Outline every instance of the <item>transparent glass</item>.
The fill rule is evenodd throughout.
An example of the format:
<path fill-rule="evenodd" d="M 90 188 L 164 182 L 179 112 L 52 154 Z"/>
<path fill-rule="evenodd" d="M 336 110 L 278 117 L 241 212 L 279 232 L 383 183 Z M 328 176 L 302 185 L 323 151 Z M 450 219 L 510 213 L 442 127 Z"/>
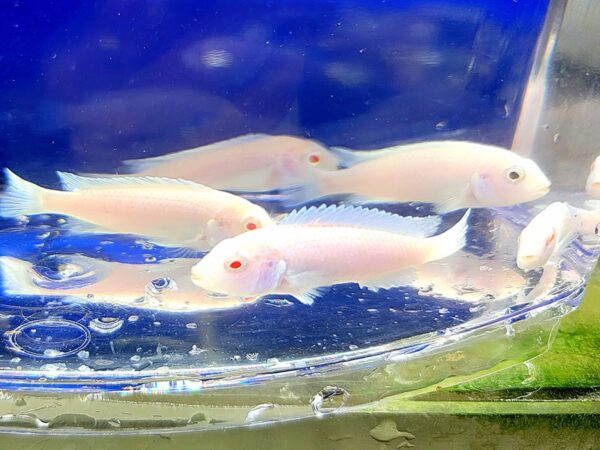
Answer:
<path fill-rule="evenodd" d="M 69 12 L 54 5 L 32 10 L 18 3 L 0 6 L 3 36 L 15 46 L 0 59 L 1 163 L 28 181 L 53 189 L 61 188 L 55 171 L 89 174 L 121 175 L 124 161 L 159 156 L 248 134 L 287 135 L 318 142 L 321 146 L 368 150 L 424 141 L 462 140 L 505 147 L 536 161 L 553 182 L 552 193 L 536 201 L 507 207 L 472 209 L 465 248 L 453 255 L 420 268 L 409 285 L 373 291 L 349 282 L 327 287 L 310 307 L 291 296 L 271 295 L 257 299 L 210 296 L 192 283 L 189 270 L 201 258 L 132 234 L 79 232 L 66 215 L 39 214 L 0 219 L 0 259 L 2 264 L 0 388 L 30 392 L 155 393 L 168 403 L 180 393 L 198 392 L 193 405 L 248 406 L 230 415 L 209 417 L 231 424 L 320 414 L 373 400 L 383 395 L 422 388 L 456 377 L 466 377 L 506 360 L 526 360 L 545 349 L 557 320 L 578 305 L 599 252 L 595 236 L 574 236 L 551 269 L 524 271 L 516 266 L 517 237 L 533 216 L 555 200 L 585 207 L 583 188 L 594 151 L 595 129 L 588 117 L 596 104 L 597 55 L 584 54 L 575 29 L 594 7 L 582 2 L 554 1 L 433 0 L 392 3 L 305 0 L 291 4 L 208 2 L 85 3 Z M 273 189 L 246 196 L 278 218 L 292 210 L 284 201 L 286 190 Z M 436 212 L 425 203 L 377 203 L 376 207 L 404 216 L 425 216 Z M 25 426 L 47 426 L 51 419 L 16 413 L 5 422 Z M 442 215 L 441 228 L 449 229 L 465 211 Z M 179 426 L 209 422 L 193 415 Z M 340 201 L 335 195 L 312 203 Z M 130 427 L 145 426 L 146 417 Z"/>

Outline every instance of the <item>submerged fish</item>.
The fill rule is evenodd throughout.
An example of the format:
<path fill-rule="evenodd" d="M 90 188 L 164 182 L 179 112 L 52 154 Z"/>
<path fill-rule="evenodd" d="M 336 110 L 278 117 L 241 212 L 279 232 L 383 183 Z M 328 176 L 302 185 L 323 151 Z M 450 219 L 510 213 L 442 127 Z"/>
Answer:
<path fill-rule="evenodd" d="M 443 233 L 432 237 L 440 222 L 439 217 L 402 217 L 375 209 L 324 205 L 292 212 L 279 225 L 268 230 L 256 230 L 221 242 L 192 269 L 192 281 L 206 290 L 237 296 L 260 296 L 268 294 L 292 295 L 305 304 L 311 304 L 319 293 L 317 288 L 342 283 L 355 283 L 375 290 L 409 284 L 414 276 L 414 267 L 428 262 L 444 258 L 461 249 L 465 243 L 468 213 L 454 227 Z"/>
<path fill-rule="evenodd" d="M 58 173 L 67 192 L 45 189 L 22 179 L 6 168 L 5 172 L 8 185 L 0 202 L 0 216 L 9 217 L 47 213 L 67 215 L 78 220 L 70 221 L 71 229 L 82 232 L 109 232 L 134 234 L 146 237 L 156 243 L 173 246 L 185 246 L 200 250 L 208 250 L 224 238 L 231 237 L 246 231 L 271 226 L 272 220 L 263 208 L 240 197 L 188 181 L 149 177 L 87 178 L 65 173 Z"/>
<path fill-rule="evenodd" d="M 596 198 L 600 198 L 600 156 L 598 156 L 591 165 L 590 172 L 586 181 L 586 191 L 591 197 Z"/>
<path fill-rule="evenodd" d="M 522 231 L 518 239 L 517 266 L 523 270 L 532 270 L 540 268 L 546 265 L 568 245 L 577 234 L 588 236 L 599 236 L 600 211 L 590 211 L 574 207 L 564 202 L 556 202 L 551 204 L 533 218 Z"/>
<path fill-rule="evenodd" d="M 268 191 L 288 187 L 312 180 L 313 174 L 321 170 L 335 170 L 337 166 L 337 159 L 321 145 L 314 141 L 291 136 L 273 136 L 258 134 L 243 136 L 191 149 L 180 151 L 162 156 L 145 159 L 125 161 L 126 171 L 139 176 L 154 176 L 185 179 L 204 184 L 217 189 L 244 192 L 255 192 Z"/>
<path fill-rule="evenodd" d="M 192 283 L 189 276 L 190 269 L 197 260 L 185 259 L 148 265 L 123 264 L 96 260 L 88 257 L 69 255 L 57 255 L 59 261 L 52 270 L 42 265 L 34 265 L 27 261 L 5 256 L 0 257 L 0 273 L 2 280 L 2 291 L 9 295 L 44 296 L 57 296 L 103 303 L 117 304 L 139 308 L 167 310 L 172 311 L 190 311 L 234 308 L 253 301 L 253 298 L 212 297 Z"/>
<path fill-rule="evenodd" d="M 318 172 L 310 183 L 291 191 L 287 200 L 288 205 L 300 204 L 311 199 L 329 195 L 346 194 L 354 196 L 356 201 L 399 202 L 424 202 L 434 204 L 436 211 L 442 213 L 465 208 L 498 207 L 531 201 L 542 197 L 549 191 L 550 182 L 535 162 L 500 147 L 469 142 L 451 141 L 437 141 L 406 145 L 371 151 L 354 151 L 343 149 L 332 149 L 347 169 L 330 172 Z"/>

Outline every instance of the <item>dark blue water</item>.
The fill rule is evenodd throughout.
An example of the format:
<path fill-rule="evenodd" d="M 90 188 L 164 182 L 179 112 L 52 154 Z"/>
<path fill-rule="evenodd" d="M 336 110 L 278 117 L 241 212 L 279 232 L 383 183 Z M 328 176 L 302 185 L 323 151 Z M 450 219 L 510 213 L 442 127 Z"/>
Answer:
<path fill-rule="evenodd" d="M 0 161 L 27 179 L 56 188 L 55 170 L 82 172 L 113 172 L 123 160 L 152 156 L 250 133 L 287 134 L 309 137 L 330 145 L 367 149 L 416 140 L 453 138 L 510 146 L 536 44 L 549 2 L 536 0 L 314 1 L 183 1 L 27 2 L 17 0 L 0 4 L 0 38 L 5 44 L 0 51 Z M 350 284 L 331 288 L 311 309 L 289 299 L 288 303 L 264 301 L 233 310 L 204 313 L 169 313 L 82 301 L 75 305 L 59 297 L 26 297 L 0 296 L 0 329 L 4 332 L 0 366 L 34 368 L 43 363 L 65 363 L 70 370 L 84 363 L 96 370 L 121 368 L 141 371 L 147 367 L 231 364 L 332 354 L 381 344 L 458 325 L 475 317 L 471 305 L 451 300 L 419 296 L 413 289 L 397 289 L 374 294 Z M 74 236 L 57 224 L 55 217 L 42 217 L 25 224 L 7 220 L 0 222 L 0 256 L 13 256 L 36 264 L 53 254 L 81 254 L 109 261 L 140 264 L 172 257 L 170 250 L 156 246 L 149 250 L 134 237 Z M 483 256 L 491 251 L 490 218 L 483 212 L 474 213 L 468 251 Z M 107 317 L 124 323 L 116 332 L 105 334 L 90 331 L 91 320 Z M 187 361 L 192 346 L 206 351 Z M 45 341 L 35 338 L 39 327 L 44 325 Z M 88 360 L 74 354 L 81 350 L 90 354 Z M 47 348 L 68 354 L 60 359 Z M 404 206 L 388 209 L 407 213 Z"/>

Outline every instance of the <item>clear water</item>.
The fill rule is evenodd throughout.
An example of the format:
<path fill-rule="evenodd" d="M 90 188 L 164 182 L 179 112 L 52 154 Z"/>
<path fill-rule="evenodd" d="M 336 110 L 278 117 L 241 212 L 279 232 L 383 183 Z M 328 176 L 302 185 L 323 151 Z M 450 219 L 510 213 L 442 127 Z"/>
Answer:
<path fill-rule="evenodd" d="M 523 117 L 524 97 L 545 23 L 551 21 L 547 2 L 441 1 L 420 2 L 300 2 L 293 7 L 257 1 L 242 6 L 232 3 L 162 2 L 86 4 L 68 13 L 55 5 L 29 11 L 17 2 L 0 15 L 5 41 L 18 44 L 1 56 L 0 154 L 4 165 L 40 185 L 58 187 L 54 171 L 115 173 L 123 160 L 153 156 L 249 133 L 291 134 L 351 148 L 379 148 L 400 142 L 459 139 L 511 147 Z M 534 204 L 472 211 L 466 249 L 450 258 L 425 267 L 413 285 L 374 293 L 353 284 L 331 286 L 310 308 L 290 297 L 272 296 L 215 310 L 213 300 L 199 305 L 189 279 L 190 261 L 174 258 L 173 249 L 157 246 L 135 236 L 72 233 L 62 217 L 44 215 L 0 221 L 0 257 L 28 273 L 29 292 L 8 284 L 0 295 L 0 385 L 36 389 L 126 389 L 180 376 L 216 387 L 268 379 L 283 374 L 309 374 L 330 367 L 379 363 L 435 348 L 484 328 L 502 326 L 510 335 L 512 323 L 553 307 L 576 305 L 597 254 L 595 243 L 577 239 L 564 252 L 557 273 L 521 272 L 515 265 L 516 236 L 540 207 L 551 202 L 548 197 Z M 376 205 L 397 214 L 422 216 L 432 213 L 428 204 Z M 290 212 L 277 202 L 263 197 L 257 199 L 273 214 Z M 107 289 L 101 284 L 117 274 L 127 274 L 126 281 Z M 459 212 L 444 217 L 444 226 L 450 226 L 461 216 Z"/>

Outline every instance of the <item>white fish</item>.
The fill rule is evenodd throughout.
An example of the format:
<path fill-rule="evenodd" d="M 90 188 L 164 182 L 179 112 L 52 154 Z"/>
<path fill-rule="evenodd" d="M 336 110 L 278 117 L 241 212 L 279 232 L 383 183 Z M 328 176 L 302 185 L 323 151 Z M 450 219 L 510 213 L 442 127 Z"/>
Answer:
<path fill-rule="evenodd" d="M 355 201 L 404 202 L 422 202 L 433 203 L 438 213 L 444 213 L 464 208 L 498 207 L 531 201 L 540 198 L 549 191 L 550 182 L 535 162 L 500 147 L 469 142 L 451 141 L 435 141 L 392 147 L 387 149 L 370 151 L 356 151 L 332 148 L 346 169 L 337 171 L 316 173 L 313 181 L 289 194 L 288 205 L 300 204 L 310 199 L 328 195 L 347 194 L 355 196 Z"/>
<path fill-rule="evenodd" d="M 127 172 L 142 176 L 155 176 L 173 178 L 180 178 L 208 185 L 216 189 L 243 192 L 258 192 L 279 189 L 307 182 L 313 178 L 313 174 L 321 170 L 336 170 L 338 163 L 336 157 L 315 141 L 291 136 L 273 136 L 257 134 L 238 137 L 228 140 L 152 158 L 125 161 Z"/>
<path fill-rule="evenodd" d="M 225 309 L 234 308 L 253 301 L 253 298 L 212 297 L 192 283 L 189 276 L 190 269 L 198 261 L 193 259 L 180 259 L 173 262 L 163 262 L 156 264 L 140 265 L 101 261 L 82 256 L 62 255 L 63 262 L 60 270 L 66 274 L 62 280 L 48 280 L 30 262 L 7 256 L 0 257 L 0 273 L 2 280 L 2 292 L 7 295 L 32 296 L 58 296 L 75 300 L 82 300 L 100 303 L 116 304 L 146 309 L 159 309 L 165 311 L 191 311 Z M 81 275 L 75 273 L 82 268 L 86 268 Z M 84 283 L 80 283 L 81 278 L 85 278 Z M 158 281 L 164 281 L 161 286 Z"/>
<path fill-rule="evenodd" d="M 6 168 L 5 173 L 8 185 L 0 202 L 0 216 L 9 217 L 47 213 L 67 215 L 85 223 L 70 221 L 72 229 L 83 232 L 108 232 L 137 234 L 162 245 L 183 246 L 206 251 L 224 238 L 231 237 L 251 229 L 267 227 L 274 223 L 263 208 L 235 195 L 212 189 L 189 181 L 150 177 L 88 178 L 65 173 L 59 173 L 62 183 L 69 192 L 46 189 L 24 180 Z"/>
<path fill-rule="evenodd" d="M 598 156 L 591 165 L 590 172 L 586 181 L 586 186 L 585 186 L 587 194 L 594 198 L 600 198 L 600 156 Z"/>
<path fill-rule="evenodd" d="M 292 212 L 278 226 L 265 230 L 256 230 L 221 242 L 192 268 L 192 281 L 204 289 L 234 296 L 261 296 L 267 294 L 292 295 L 305 304 L 310 304 L 319 293 L 317 288 L 342 283 L 356 283 L 375 290 L 409 284 L 414 277 L 414 268 L 428 262 L 444 258 L 461 249 L 465 243 L 468 213 L 450 230 L 431 238 L 440 223 L 438 217 L 402 217 L 374 209 L 323 205 Z"/>
<path fill-rule="evenodd" d="M 522 231 L 518 239 L 517 266 L 523 270 L 532 270 L 541 268 L 547 264 L 567 246 L 576 235 L 591 236 L 599 236 L 600 211 L 591 211 L 573 207 L 564 202 L 554 202 L 534 217 Z"/>

